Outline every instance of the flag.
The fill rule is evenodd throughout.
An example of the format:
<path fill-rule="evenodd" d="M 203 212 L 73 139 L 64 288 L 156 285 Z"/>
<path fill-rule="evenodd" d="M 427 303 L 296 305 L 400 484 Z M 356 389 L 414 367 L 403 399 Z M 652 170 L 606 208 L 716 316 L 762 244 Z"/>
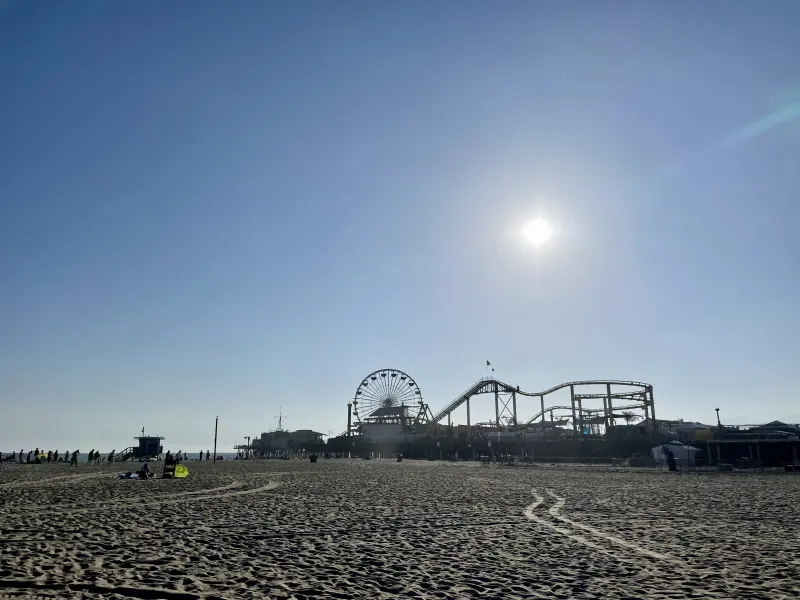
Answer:
<path fill-rule="evenodd" d="M 486 364 L 487 367 L 491 365 L 490 360 L 489 362 L 487 359 Z"/>
<path fill-rule="evenodd" d="M 491 370 L 493 373 L 495 370 L 493 366 Z"/>
<path fill-rule="evenodd" d="M 142 431 L 142 436 L 146 435 L 145 434 L 145 429 L 143 426 Z"/>

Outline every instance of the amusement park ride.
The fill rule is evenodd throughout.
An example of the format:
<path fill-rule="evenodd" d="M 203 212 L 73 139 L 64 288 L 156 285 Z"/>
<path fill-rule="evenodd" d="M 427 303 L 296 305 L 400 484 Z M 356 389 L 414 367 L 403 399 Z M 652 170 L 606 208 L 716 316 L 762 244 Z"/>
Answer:
<path fill-rule="evenodd" d="M 539 392 L 529 392 L 490 377 L 479 379 L 435 415 L 423 400 L 422 393 L 415 380 L 406 373 L 397 369 L 378 369 L 363 379 L 348 406 L 348 424 L 347 435 L 360 435 L 368 428 L 384 425 L 400 426 L 405 433 L 415 433 L 441 423 L 446 419 L 449 427 L 453 411 L 466 404 L 467 436 L 472 438 L 473 430 L 489 428 L 499 431 L 553 430 L 570 424 L 575 435 L 603 427 L 606 432 L 619 421 L 643 420 L 645 427 L 651 430 L 655 428 L 653 385 L 647 383 L 621 380 L 586 380 L 566 382 Z M 495 421 L 488 423 L 471 423 L 471 404 L 479 394 L 494 396 Z M 521 416 L 518 412 L 518 399 L 534 398 L 534 413 Z M 568 388 L 569 402 L 555 400 L 554 393 Z M 599 405 L 602 400 L 602 407 L 584 406 L 584 402 Z"/>
<path fill-rule="evenodd" d="M 357 430 L 363 425 L 379 425 L 400 424 L 406 429 L 413 430 L 419 425 L 428 422 L 432 414 L 427 404 L 423 401 L 421 391 L 416 383 L 408 374 L 396 369 L 382 369 L 369 374 L 357 388 L 352 401 L 348 406 L 348 433 L 353 431 L 353 416 L 358 421 Z"/>

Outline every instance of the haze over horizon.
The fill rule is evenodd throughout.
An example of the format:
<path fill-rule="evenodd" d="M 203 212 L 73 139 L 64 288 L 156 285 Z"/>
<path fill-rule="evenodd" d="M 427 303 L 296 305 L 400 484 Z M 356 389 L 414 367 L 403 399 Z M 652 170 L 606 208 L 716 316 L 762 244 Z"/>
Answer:
<path fill-rule="evenodd" d="M 220 452 L 273 427 L 281 409 L 288 428 L 340 433 L 346 428 L 346 406 L 362 379 L 377 368 L 396 368 L 413 376 L 435 413 L 486 372 L 489 359 L 499 379 L 533 392 L 575 379 L 625 379 L 654 384 L 657 416 L 714 423 L 717 406 L 725 423 L 800 422 L 794 391 L 800 354 L 800 244 L 797 239 L 800 139 L 800 3 L 783 0 L 764 3 L 676 2 L 292 2 L 1 2 L 0 21 L 0 448 L 121 449 L 143 426 L 166 437 L 165 447 L 194 452 L 211 446 L 215 414 L 220 416 Z M 553 238 L 538 246 L 526 242 L 522 228 L 539 217 L 553 225 Z M 489 398 L 473 405 L 473 421 L 488 420 L 495 408 Z"/>

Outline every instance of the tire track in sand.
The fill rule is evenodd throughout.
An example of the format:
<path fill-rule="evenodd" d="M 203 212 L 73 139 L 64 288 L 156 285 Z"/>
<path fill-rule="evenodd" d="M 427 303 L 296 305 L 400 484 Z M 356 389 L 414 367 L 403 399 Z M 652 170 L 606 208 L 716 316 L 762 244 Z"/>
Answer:
<path fill-rule="evenodd" d="M 526 518 L 579 543 L 610 556 L 615 560 L 637 566 L 639 568 L 644 567 L 640 558 L 627 557 L 607 548 L 624 548 L 653 560 L 652 566 L 661 571 L 667 564 L 671 567 L 680 567 L 672 573 L 680 573 L 691 578 L 692 583 L 698 591 L 702 591 L 702 583 L 697 581 L 697 577 L 703 578 L 709 575 L 709 571 L 668 554 L 655 551 L 616 536 L 595 527 L 578 522 L 565 516 L 561 513 L 567 501 L 550 489 L 545 490 L 548 496 L 555 500 L 554 504 L 547 509 L 547 516 L 558 523 L 563 523 L 573 529 L 562 527 L 540 515 L 544 497 L 533 487 L 534 502 L 523 510 Z M 727 567 L 714 569 L 715 574 L 721 574 L 725 578 L 724 584 L 727 589 L 726 597 L 736 597 L 736 593 L 728 580 L 733 574 Z M 583 531 L 590 535 L 592 539 L 580 534 L 576 530 Z M 639 597 L 636 590 L 632 590 L 631 597 Z M 600 541 L 607 543 L 608 547 L 599 546 Z M 717 597 L 715 592 L 711 592 L 712 596 Z"/>
<path fill-rule="evenodd" d="M 165 495 L 161 497 L 149 498 L 138 498 L 99 505 L 105 510 L 123 510 L 132 506 L 140 505 L 144 502 L 150 507 L 157 505 L 166 505 L 180 503 L 189 500 L 193 501 L 202 500 L 214 500 L 255 494 L 271 490 L 280 486 L 279 482 L 273 481 L 255 488 L 241 490 L 235 489 L 244 485 L 240 482 L 234 482 L 225 486 L 203 490 L 198 490 Z M 61 511 L 60 514 L 91 514 L 98 510 L 98 506 Z M 223 493 L 213 493 L 213 492 L 227 490 Z M 141 485 L 148 485 L 143 481 Z"/>
<path fill-rule="evenodd" d="M 210 500 L 241 496 L 254 494 L 272 490 L 282 485 L 276 481 L 272 481 L 265 485 L 251 489 L 233 491 L 221 494 L 216 494 L 204 496 L 198 495 L 191 499 L 193 500 Z M 180 498 L 178 502 L 183 501 Z"/>
<path fill-rule="evenodd" d="M 685 566 L 684 562 L 676 558 L 669 555 L 657 552 L 615 536 L 597 528 L 572 520 L 560 513 L 566 503 L 565 499 L 557 495 L 551 490 L 547 488 L 546 493 L 557 501 L 548 511 L 551 516 L 556 519 L 571 526 L 587 532 L 595 536 L 637 552 L 659 560 L 672 563 L 681 566 Z"/>
<path fill-rule="evenodd" d="M 0 484 L 0 488 L 9 489 L 24 487 L 30 487 L 57 482 L 58 483 L 74 483 L 89 479 L 106 476 L 108 474 L 102 473 L 75 474 L 65 475 L 36 480 L 13 481 L 4 484 Z"/>
<path fill-rule="evenodd" d="M 549 489 L 545 490 L 548 496 L 555 500 L 554 504 L 548 508 L 547 513 L 550 519 L 540 516 L 541 510 L 537 510 L 544 502 L 544 498 L 534 487 L 533 494 L 535 499 L 533 503 L 524 509 L 524 513 L 527 518 L 581 544 L 625 562 L 631 562 L 632 559 L 622 556 L 599 544 L 605 542 L 618 546 L 663 562 L 667 562 L 684 568 L 688 566 L 685 562 L 667 554 L 657 552 L 613 535 L 595 527 L 578 522 L 562 514 L 566 500 Z M 590 537 L 577 532 L 576 530 L 588 533 Z M 567 525 L 566 529 L 553 521 Z"/>
<path fill-rule="evenodd" d="M 615 559 L 619 557 L 604 547 L 597 544 L 585 537 L 575 533 L 568 529 L 561 527 L 538 515 L 536 510 L 544 503 L 544 497 L 539 494 L 534 488 L 533 492 L 534 498 L 534 502 L 525 508 L 523 512 L 526 518 L 531 521 L 535 522 L 561 535 L 604 554 L 611 556 Z"/>

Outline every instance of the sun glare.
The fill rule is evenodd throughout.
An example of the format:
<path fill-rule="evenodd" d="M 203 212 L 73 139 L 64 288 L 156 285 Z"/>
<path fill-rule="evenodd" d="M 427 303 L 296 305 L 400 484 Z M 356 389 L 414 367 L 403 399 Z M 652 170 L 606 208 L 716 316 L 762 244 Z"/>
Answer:
<path fill-rule="evenodd" d="M 551 238 L 553 234 L 553 228 L 547 221 L 541 218 L 538 218 L 525 225 L 522 231 L 523 236 L 531 243 L 536 246 L 540 246 L 546 244 Z"/>

